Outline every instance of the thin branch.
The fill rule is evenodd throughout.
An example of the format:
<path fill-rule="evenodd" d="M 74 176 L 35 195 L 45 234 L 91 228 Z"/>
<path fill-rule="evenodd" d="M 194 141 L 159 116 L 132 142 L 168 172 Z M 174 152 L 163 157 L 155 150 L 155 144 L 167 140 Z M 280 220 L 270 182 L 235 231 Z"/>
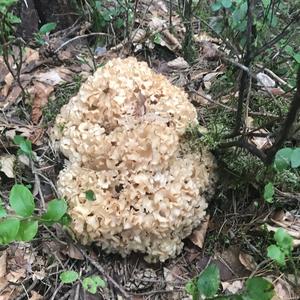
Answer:
<path fill-rule="evenodd" d="M 55 53 L 56 53 L 66 46 L 67 45 L 72 42 L 78 39 L 85 38 L 92 36 L 104 36 L 113 37 L 112 35 L 105 33 L 95 32 L 97 33 L 91 33 L 78 36 L 74 37 L 60 45 L 54 52 Z"/>
<path fill-rule="evenodd" d="M 266 50 L 270 48 L 279 41 L 286 35 L 289 28 L 294 22 L 299 21 L 300 15 L 300 11 L 296 11 L 290 21 L 283 29 L 278 35 L 268 42 L 263 46 L 255 51 L 251 56 L 251 60 L 252 59 L 256 57 Z"/>
<path fill-rule="evenodd" d="M 272 147 L 267 150 L 268 158 L 266 162 L 271 163 L 277 151 L 281 148 L 288 137 L 293 125 L 295 122 L 299 114 L 300 108 L 300 67 L 298 67 L 297 77 L 297 81 L 296 85 L 297 89 L 294 95 L 294 97 L 289 109 L 289 111 L 284 122 L 280 131 Z"/>

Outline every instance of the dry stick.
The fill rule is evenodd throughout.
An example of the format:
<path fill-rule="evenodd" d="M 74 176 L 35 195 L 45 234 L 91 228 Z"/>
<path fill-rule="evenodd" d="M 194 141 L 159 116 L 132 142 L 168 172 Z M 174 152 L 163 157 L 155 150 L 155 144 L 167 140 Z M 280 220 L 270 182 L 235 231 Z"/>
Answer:
<path fill-rule="evenodd" d="M 238 110 L 235 108 L 233 108 L 222 103 L 212 99 L 194 90 L 189 91 L 197 95 L 214 104 L 224 108 L 230 111 L 235 112 Z M 279 118 L 279 116 L 277 115 L 264 113 L 258 112 L 249 111 L 248 114 L 251 116 L 260 116 L 274 118 Z M 258 129 L 254 130 L 257 131 L 257 130 Z"/>
<path fill-rule="evenodd" d="M 75 37 L 65 42 L 54 51 L 54 53 L 56 53 L 64 47 L 70 43 L 78 39 L 85 38 L 92 36 L 106 36 L 113 37 L 112 35 L 105 33 L 95 32 L 97 33 L 91 33 L 78 36 Z"/>
<path fill-rule="evenodd" d="M 290 22 L 286 25 L 280 34 L 279 34 L 270 41 L 260 48 L 255 51 L 251 56 L 251 60 L 252 59 L 259 55 L 263 52 L 271 47 L 284 37 L 287 33 L 288 28 L 295 22 L 299 20 L 300 14 L 300 10 L 299 10 L 295 12 L 293 17 L 292 17 Z"/>
<path fill-rule="evenodd" d="M 242 120 L 243 106 L 245 96 L 245 92 L 249 90 L 248 79 L 249 76 L 247 72 L 243 70 L 239 88 L 239 95 L 237 108 L 236 119 L 236 123 L 232 133 L 229 137 L 234 137 L 240 130 L 242 124 Z M 253 13 L 254 5 L 253 0 L 247 0 L 248 7 L 247 14 L 247 30 L 246 51 L 244 57 L 244 65 L 249 69 L 251 62 L 252 43 L 252 39 L 253 33 L 252 35 L 253 21 Z"/>
<path fill-rule="evenodd" d="M 107 278 L 119 291 L 124 297 L 126 299 L 130 299 L 130 297 L 128 293 L 109 275 L 105 272 L 102 266 L 96 261 L 89 256 L 81 246 L 74 244 L 74 245 L 89 262 L 99 271 L 101 275 Z"/>
<path fill-rule="evenodd" d="M 267 150 L 267 163 L 271 163 L 276 153 L 282 146 L 288 137 L 293 124 L 296 120 L 299 113 L 300 107 L 300 67 L 298 67 L 297 77 L 297 81 L 296 85 L 297 89 L 292 102 L 290 106 L 289 111 L 283 124 L 281 130 L 272 147 Z"/>

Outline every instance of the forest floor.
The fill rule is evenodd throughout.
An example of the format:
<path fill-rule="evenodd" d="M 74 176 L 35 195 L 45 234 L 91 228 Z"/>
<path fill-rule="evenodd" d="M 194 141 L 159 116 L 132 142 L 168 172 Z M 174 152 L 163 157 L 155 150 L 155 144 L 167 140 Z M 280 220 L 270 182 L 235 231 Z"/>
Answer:
<path fill-rule="evenodd" d="M 222 294 L 231 294 L 240 291 L 248 277 L 259 276 L 269 279 L 274 285 L 276 293 L 272 300 L 299 299 L 300 289 L 296 285 L 297 279 L 292 270 L 279 268 L 267 256 L 267 247 L 273 242 L 273 233 L 276 228 L 283 228 L 290 232 L 296 232 L 295 245 L 300 245 L 300 196 L 296 193 L 277 191 L 277 205 L 271 205 L 264 200 L 262 188 L 249 179 L 261 164 L 255 159 L 245 162 L 250 157 L 243 151 L 235 150 L 234 154 L 241 157 L 235 168 L 241 168 L 242 174 L 230 168 L 225 159 L 220 160 L 219 170 L 220 174 L 214 198 L 210 201 L 206 219 L 185 242 L 183 251 L 179 256 L 164 263 L 150 264 L 145 262 L 142 255 L 133 254 L 125 258 L 115 255 L 107 255 L 95 246 L 78 248 L 73 240 L 65 238 L 65 233 L 60 226 L 42 227 L 36 237 L 29 243 L 13 243 L 8 246 L 0 246 L 0 300 L 27 299 L 33 300 L 44 299 L 126 299 L 126 295 L 131 299 L 192 299 L 185 291 L 185 284 L 200 274 L 210 262 L 214 262 L 219 267 Z M 78 22 L 73 27 L 48 35 L 46 45 L 38 47 L 33 43 L 26 43 L 18 81 L 12 75 L 0 56 L 0 129 L 1 133 L 0 150 L 0 196 L 5 204 L 14 182 L 22 182 L 31 186 L 39 209 L 43 209 L 42 204 L 57 197 L 55 186 L 58 174 L 64 163 L 64 157 L 52 147 L 50 132 L 60 108 L 70 100 L 78 91 L 82 82 L 98 68 L 114 57 L 136 56 L 138 60 L 147 62 L 151 68 L 164 75 L 175 85 L 185 89 L 197 110 L 202 128 L 206 128 L 214 122 L 221 122 L 234 112 L 231 99 L 237 97 L 238 81 L 228 83 L 226 76 L 228 68 L 216 53 L 222 46 L 223 41 L 203 31 L 195 32 L 198 60 L 192 66 L 183 59 L 181 51 L 184 30 L 178 15 L 173 15 L 173 32 L 162 28 L 160 24 L 169 22 L 168 10 L 161 1 L 153 1 L 140 23 L 131 42 L 119 41 L 109 49 L 102 47 L 90 49 L 86 38 L 92 38 L 87 24 Z M 67 270 L 74 270 L 83 276 L 98 275 L 106 280 L 107 286 L 93 295 L 82 288 L 80 280 L 70 284 L 61 284 L 58 274 Z M 13 142 L 14 135 L 20 135 L 30 140 L 37 159 L 30 163 L 26 156 L 18 154 L 18 147 Z M 271 143 L 270 139 L 261 137 L 252 141 L 264 147 Z M 259 100 L 268 96 L 259 85 L 255 92 Z M 284 94 L 284 101 L 290 101 L 292 94 Z M 296 246 L 292 256 L 299 257 L 299 250 Z M 14 55 L 18 58 L 19 52 L 16 46 Z M 14 67 L 13 57 L 9 57 L 9 62 Z M 268 113 L 258 110 L 261 117 Z M 281 89 L 274 87 L 274 94 Z M 74 31 L 73 37 L 67 34 Z M 151 33 L 145 31 L 151 27 Z M 216 153 L 217 160 L 220 154 Z"/>

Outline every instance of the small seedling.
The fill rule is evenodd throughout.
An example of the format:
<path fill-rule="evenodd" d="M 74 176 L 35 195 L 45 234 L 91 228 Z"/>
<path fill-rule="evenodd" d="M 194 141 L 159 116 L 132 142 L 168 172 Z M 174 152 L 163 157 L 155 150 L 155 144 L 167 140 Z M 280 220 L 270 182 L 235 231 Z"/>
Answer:
<path fill-rule="evenodd" d="M 103 288 L 106 286 L 106 282 L 100 277 L 96 275 L 92 275 L 94 276 L 89 276 L 83 279 L 82 281 L 82 285 L 85 290 L 92 294 L 96 294 L 98 288 Z M 80 277 L 77 271 L 65 271 L 61 273 L 59 277 L 62 283 L 67 284 L 73 283 L 77 281 Z"/>
<path fill-rule="evenodd" d="M 286 258 L 291 256 L 292 251 L 293 247 L 293 239 L 284 229 L 280 228 L 275 232 L 274 237 L 276 244 L 275 244 L 270 245 L 267 249 L 267 253 L 268 257 L 272 259 L 281 266 L 285 266 L 286 264 Z"/>
<path fill-rule="evenodd" d="M 18 154 L 24 154 L 30 158 L 32 158 L 33 157 L 32 144 L 28 139 L 26 139 L 22 136 L 16 135 L 13 140 L 15 144 L 19 146 Z"/>
<path fill-rule="evenodd" d="M 185 288 L 188 294 L 192 295 L 192 300 L 199 300 L 206 299 L 215 300 L 219 299 L 226 300 L 269 300 L 273 298 L 274 292 L 274 287 L 270 282 L 263 278 L 258 277 L 250 278 L 245 282 L 245 289 L 242 293 L 233 295 L 223 296 L 217 296 L 220 284 L 220 275 L 218 267 L 214 264 L 210 264 L 199 276 L 193 279 L 187 283 Z"/>
<path fill-rule="evenodd" d="M 269 182 L 269 183 L 265 185 L 264 190 L 264 194 L 263 196 L 265 201 L 271 203 L 273 203 L 273 197 L 275 193 L 274 186 L 272 182 Z"/>
<path fill-rule="evenodd" d="M 36 34 L 35 32 L 35 40 L 37 44 L 42 45 L 46 44 L 47 37 L 51 31 L 53 31 L 56 27 L 57 24 L 53 22 L 51 23 L 47 23 L 42 26 Z"/>
<path fill-rule="evenodd" d="M 55 199 L 49 202 L 46 212 L 40 216 L 34 213 L 35 207 L 34 197 L 30 191 L 26 186 L 19 184 L 15 184 L 11 190 L 9 196 L 9 201 L 10 207 L 14 212 L 14 214 L 8 214 L 0 201 L 0 245 L 6 245 L 15 241 L 31 241 L 36 235 L 38 231 L 38 227 L 40 224 L 49 225 L 56 223 L 66 224 L 65 220 L 67 215 L 67 204 L 65 200 L 61 199 Z"/>

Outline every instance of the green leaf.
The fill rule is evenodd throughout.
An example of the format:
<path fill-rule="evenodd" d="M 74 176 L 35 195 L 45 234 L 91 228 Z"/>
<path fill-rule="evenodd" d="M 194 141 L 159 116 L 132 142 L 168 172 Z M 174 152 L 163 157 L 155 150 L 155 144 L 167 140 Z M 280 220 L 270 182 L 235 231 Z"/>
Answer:
<path fill-rule="evenodd" d="M 295 53 L 293 48 L 289 45 L 286 45 L 284 49 L 285 52 L 291 56 L 294 56 Z"/>
<path fill-rule="evenodd" d="M 0 218 L 2 218 L 6 216 L 7 214 L 7 213 L 3 205 L 2 200 L 0 197 Z"/>
<path fill-rule="evenodd" d="M 299 64 L 300 64 L 300 52 L 296 53 L 293 55 L 294 60 Z"/>
<path fill-rule="evenodd" d="M 95 282 L 89 277 L 88 277 L 84 279 L 82 283 L 83 288 L 88 291 L 88 292 L 92 294 L 96 294 L 97 290 L 97 286 Z"/>
<path fill-rule="evenodd" d="M 262 1 L 264 8 L 270 7 L 269 6 L 271 2 L 271 0 L 262 0 Z"/>
<path fill-rule="evenodd" d="M 94 192 L 92 190 L 88 190 L 85 192 L 85 196 L 87 200 L 91 201 L 95 201 L 96 199 Z"/>
<path fill-rule="evenodd" d="M 243 296 L 245 296 L 246 297 L 242 297 L 248 300 L 271 300 L 274 295 L 274 288 L 272 284 L 267 280 L 263 278 L 257 277 L 253 277 L 255 278 L 251 278 L 246 281 L 246 290 Z"/>
<path fill-rule="evenodd" d="M 290 167 L 290 163 L 291 157 L 293 150 L 292 148 L 283 148 L 276 153 L 274 162 L 274 166 L 278 171 L 282 171 L 289 168 Z"/>
<path fill-rule="evenodd" d="M 65 200 L 63 199 L 53 199 L 55 200 L 51 200 L 48 204 L 47 211 L 41 216 L 42 220 L 49 221 L 58 221 L 64 216 L 67 211 L 67 204 Z"/>
<path fill-rule="evenodd" d="M 220 2 L 216 2 L 212 4 L 211 7 L 212 11 L 215 11 L 213 12 L 220 10 L 222 7 L 222 3 Z"/>
<path fill-rule="evenodd" d="M 95 276 L 91 276 L 91 277 L 95 283 L 96 283 L 97 287 L 102 288 L 106 287 L 106 283 L 100 276 L 94 275 Z"/>
<path fill-rule="evenodd" d="M 13 241 L 14 241 L 19 229 L 20 223 L 20 222 L 18 219 L 14 218 L 9 218 L 0 222 L 0 244 L 8 244 Z"/>
<path fill-rule="evenodd" d="M 297 148 L 293 149 L 291 156 L 291 167 L 294 168 L 298 168 L 300 165 L 300 148 Z"/>
<path fill-rule="evenodd" d="M 66 284 L 75 282 L 79 277 L 79 276 L 78 272 L 74 271 L 66 271 L 62 272 L 59 276 L 59 277 L 62 283 Z"/>
<path fill-rule="evenodd" d="M 65 213 L 67 214 L 62 215 L 64 216 L 59 220 L 59 223 L 63 225 L 64 226 L 69 226 L 71 224 L 72 220 L 72 219 L 69 214 Z"/>
<path fill-rule="evenodd" d="M 284 266 L 285 264 L 285 256 L 284 254 L 279 247 L 273 244 L 274 245 L 270 245 L 267 249 L 267 256 L 277 262 L 279 265 Z"/>
<path fill-rule="evenodd" d="M 205 296 L 206 297 L 212 297 L 217 293 L 220 283 L 220 275 L 218 267 L 214 264 L 210 264 L 200 275 L 197 280 L 197 287 L 200 294 Z"/>
<path fill-rule="evenodd" d="M 29 189 L 23 185 L 19 184 L 15 184 L 11 190 L 10 193 L 9 198 L 9 202 L 11 206 L 15 211 L 17 214 L 23 217 L 27 217 L 31 216 L 35 208 L 35 206 L 33 196 Z"/>
<path fill-rule="evenodd" d="M 280 248 L 286 255 L 290 255 L 293 247 L 293 238 L 282 228 L 278 228 L 274 235 L 274 238 L 277 244 Z"/>
<path fill-rule="evenodd" d="M 197 291 L 197 287 L 194 281 L 192 280 L 191 280 L 187 282 L 185 286 L 185 288 L 186 292 L 190 295 L 194 295 Z"/>
<path fill-rule="evenodd" d="M 222 5 L 223 7 L 228 9 L 229 8 L 232 6 L 232 1 L 230 0 L 221 0 Z"/>
<path fill-rule="evenodd" d="M 269 183 L 265 185 L 264 190 L 264 194 L 263 196 L 265 201 L 269 202 L 270 203 L 274 202 L 273 201 L 273 197 L 275 192 L 274 188 L 273 183 L 269 182 Z"/>
<path fill-rule="evenodd" d="M 104 288 L 106 285 L 106 283 L 101 277 L 97 276 L 90 276 L 84 279 L 82 284 L 84 289 L 93 294 L 96 294 L 98 286 L 100 288 Z"/>
<path fill-rule="evenodd" d="M 32 157 L 32 145 L 31 141 L 28 140 L 21 136 L 17 135 L 16 135 L 13 140 L 16 145 L 19 145 L 21 152 L 25 154 L 30 157 Z"/>
<path fill-rule="evenodd" d="M 43 34 L 41 35 L 46 35 L 46 34 L 51 32 L 51 31 L 55 29 L 57 24 L 53 22 L 51 23 L 47 23 L 42 26 L 39 30 L 39 33 Z"/>
<path fill-rule="evenodd" d="M 16 236 L 16 240 L 21 241 L 30 241 L 36 236 L 38 229 L 38 221 L 30 220 L 21 220 L 19 230 Z"/>
<path fill-rule="evenodd" d="M 7 8 L 8 8 L 17 2 L 19 0 L 1 0 L 0 3 L 0 7 L 3 6 Z"/>

